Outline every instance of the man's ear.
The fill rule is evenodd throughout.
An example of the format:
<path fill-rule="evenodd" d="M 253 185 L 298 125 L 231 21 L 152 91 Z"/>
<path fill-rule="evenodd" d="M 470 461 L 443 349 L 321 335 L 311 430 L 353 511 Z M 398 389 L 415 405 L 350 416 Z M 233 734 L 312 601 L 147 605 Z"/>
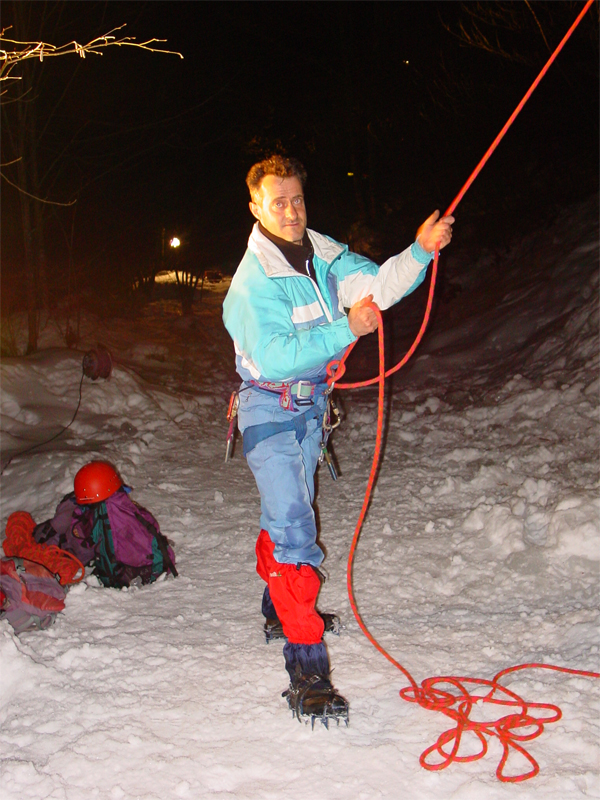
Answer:
<path fill-rule="evenodd" d="M 257 204 L 252 201 L 249 202 L 249 207 L 252 214 L 256 219 L 260 221 L 260 208 Z"/>

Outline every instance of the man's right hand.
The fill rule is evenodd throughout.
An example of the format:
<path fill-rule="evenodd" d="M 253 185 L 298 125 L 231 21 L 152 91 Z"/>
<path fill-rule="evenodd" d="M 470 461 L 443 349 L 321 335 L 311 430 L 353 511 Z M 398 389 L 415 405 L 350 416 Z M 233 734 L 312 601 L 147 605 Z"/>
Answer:
<path fill-rule="evenodd" d="M 370 295 L 355 303 L 351 308 L 348 314 L 348 319 L 350 330 L 356 337 L 360 337 L 376 330 L 378 326 L 378 318 L 371 306 L 373 299 L 373 295 Z"/>

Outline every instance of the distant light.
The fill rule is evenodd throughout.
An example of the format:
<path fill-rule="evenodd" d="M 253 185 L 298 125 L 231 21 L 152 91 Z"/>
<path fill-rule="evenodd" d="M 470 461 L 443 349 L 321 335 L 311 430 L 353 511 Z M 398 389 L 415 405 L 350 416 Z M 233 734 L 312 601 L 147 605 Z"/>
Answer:
<path fill-rule="evenodd" d="M 354 176 L 354 173 L 353 172 L 349 172 L 348 171 L 347 176 L 352 177 Z"/>
<path fill-rule="evenodd" d="M 403 62 L 405 65 L 409 65 L 409 61 L 407 60 L 403 60 Z"/>
<path fill-rule="evenodd" d="M 172 248 L 176 248 L 180 246 L 181 243 L 178 237 L 173 237 L 170 241 L 169 243 Z"/>

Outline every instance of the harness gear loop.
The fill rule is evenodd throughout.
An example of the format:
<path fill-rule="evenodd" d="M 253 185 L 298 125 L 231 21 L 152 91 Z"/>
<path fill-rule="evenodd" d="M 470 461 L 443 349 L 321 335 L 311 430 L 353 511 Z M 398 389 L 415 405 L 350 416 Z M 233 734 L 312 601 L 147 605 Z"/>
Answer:
<path fill-rule="evenodd" d="M 327 446 L 327 442 L 322 440 L 320 447 L 321 451 L 319 458 L 319 464 L 321 464 L 325 461 L 329 470 L 331 476 L 334 481 L 336 481 L 338 477 L 337 471 L 334 463 L 330 453 Z"/>
<path fill-rule="evenodd" d="M 230 398 L 227 414 L 227 419 L 229 423 L 229 427 L 227 436 L 226 445 L 225 464 L 231 456 L 233 449 L 233 445 L 235 437 L 235 429 L 236 421 L 239 405 L 239 391 L 234 391 Z"/>
<path fill-rule="evenodd" d="M 327 398 L 327 404 L 325 413 L 323 419 L 323 430 L 328 436 L 333 430 L 339 426 L 341 422 L 339 410 L 333 398 L 330 390 L 328 390 L 326 394 Z"/>
<path fill-rule="evenodd" d="M 341 422 L 339 410 L 332 396 L 332 387 L 331 385 L 325 393 L 327 401 L 322 423 L 322 437 L 320 445 L 321 452 L 319 458 L 319 464 L 326 463 L 333 481 L 336 481 L 338 477 L 337 471 L 327 445 L 329 437 L 332 431 L 339 426 Z"/>

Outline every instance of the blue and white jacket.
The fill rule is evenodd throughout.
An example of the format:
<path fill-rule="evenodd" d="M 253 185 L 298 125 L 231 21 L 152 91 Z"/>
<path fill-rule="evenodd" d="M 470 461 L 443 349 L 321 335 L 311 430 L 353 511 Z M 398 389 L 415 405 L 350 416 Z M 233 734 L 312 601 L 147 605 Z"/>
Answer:
<path fill-rule="evenodd" d="M 234 276 L 223 306 L 223 323 L 234 341 L 237 370 L 243 381 L 289 381 L 308 380 L 315 383 L 325 380 L 327 363 L 341 357 L 344 351 L 356 338 L 350 330 L 346 310 L 371 293 L 375 304 L 383 310 L 396 303 L 423 282 L 431 256 L 417 243 L 389 259 L 380 267 L 369 259 L 350 252 L 347 246 L 317 232 L 306 229 L 314 250 L 313 264 L 317 281 L 291 268 L 278 246 L 261 233 L 256 222 L 249 238 L 247 250 Z"/>

